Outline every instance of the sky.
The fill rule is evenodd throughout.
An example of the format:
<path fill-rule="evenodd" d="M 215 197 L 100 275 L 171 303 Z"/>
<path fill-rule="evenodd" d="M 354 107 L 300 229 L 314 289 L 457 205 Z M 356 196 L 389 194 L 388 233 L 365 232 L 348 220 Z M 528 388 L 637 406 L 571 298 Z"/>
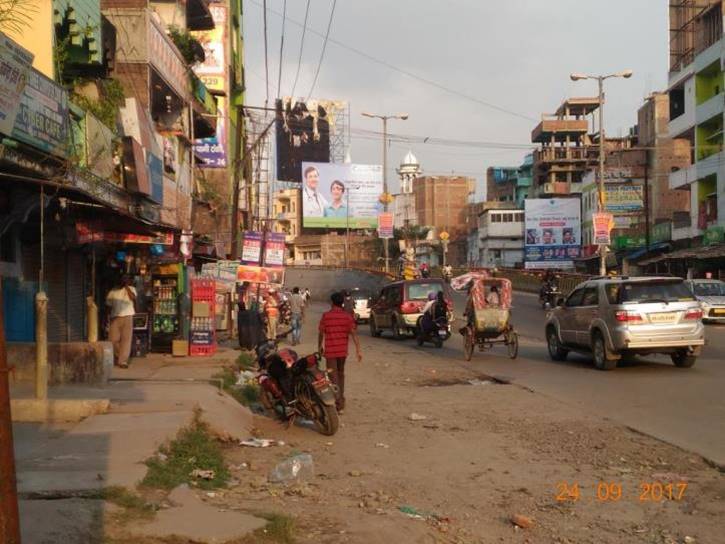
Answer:
<path fill-rule="evenodd" d="M 351 158 L 355 163 L 382 164 L 382 137 L 359 131 L 381 131 L 381 121 L 362 117 L 363 111 L 379 114 L 408 113 L 408 121 L 389 121 L 389 133 L 417 136 L 416 143 L 390 142 L 388 148 L 388 182 L 393 193 L 398 187 L 395 169 L 409 149 L 416 155 L 425 174 L 457 174 L 477 177 L 477 198 L 482 199 L 487 166 L 519 166 L 530 144 L 530 134 L 543 113 L 553 112 L 566 97 L 596 95 L 596 81 L 571 82 L 569 73 L 606 74 L 632 68 L 633 78 L 606 81 L 605 131 L 611 136 L 625 135 L 636 122 L 637 111 L 648 94 L 666 88 L 668 61 L 667 0 L 655 0 L 337 0 L 320 74 L 313 87 L 333 0 L 311 0 L 296 95 L 349 101 L 351 112 Z M 245 73 L 248 105 L 263 106 L 266 97 L 263 11 L 262 0 L 244 0 Z M 290 96 L 298 66 L 306 0 L 287 0 L 280 96 Z M 270 104 L 277 94 L 284 0 L 266 0 Z M 459 141 L 514 144 L 511 150 L 489 145 L 443 145 L 420 140 L 427 137 Z"/>

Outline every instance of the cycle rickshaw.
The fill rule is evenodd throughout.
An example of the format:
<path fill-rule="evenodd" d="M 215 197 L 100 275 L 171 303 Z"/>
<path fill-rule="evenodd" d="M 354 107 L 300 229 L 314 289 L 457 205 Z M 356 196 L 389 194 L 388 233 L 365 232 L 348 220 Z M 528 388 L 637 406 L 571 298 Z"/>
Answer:
<path fill-rule="evenodd" d="M 491 277 L 487 274 L 472 274 L 470 280 L 466 283 L 469 293 L 465 316 L 467 323 L 460 331 L 464 338 L 464 356 L 467 361 L 471 360 L 474 350 L 478 346 L 480 351 L 493 348 L 495 344 L 502 344 L 508 347 L 508 354 L 511 359 L 515 359 L 518 354 L 518 336 L 510 322 L 512 291 L 512 285 L 508 279 Z M 498 303 L 489 303 L 492 286 L 498 292 Z"/>

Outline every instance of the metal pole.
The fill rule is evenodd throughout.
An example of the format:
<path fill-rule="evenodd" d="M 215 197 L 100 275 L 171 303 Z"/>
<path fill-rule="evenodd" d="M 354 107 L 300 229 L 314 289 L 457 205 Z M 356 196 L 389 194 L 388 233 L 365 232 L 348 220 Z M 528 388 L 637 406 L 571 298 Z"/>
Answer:
<path fill-rule="evenodd" d="M 346 203 L 346 232 L 345 255 L 345 267 L 347 268 L 349 265 L 349 260 L 350 236 L 349 214 L 350 212 L 349 203 L 350 187 L 347 188 Z"/>
<path fill-rule="evenodd" d="M 603 87 L 604 77 L 598 77 L 599 91 L 599 147 L 599 184 L 598 188 L 599 192 L 598 206 L 600 214 L 604 212 L 604 174 L 605 164 L 604 121 L 604 98 Z M 606 259 L 607 247 L 604 243 L 599 245 L 600 259 L 599 274 L 604 277 L 607 273 L 606 264 Z"/>
<path fill-rule="evenodd" d="M 231 259 L 236 261 L 239 257 L 239 217 L 240 173 L 242 144 L 243 110 L 241 105 L 236 107 L 237 115 L 237 123 L 235 129 L 235 141 L 233 167 L 233 192 L 232 196 L 231 241 Z"/>
<path fill-rule="evenodd" d="M 16 478 L 9 388 L 7 358 L 4 328 L 2 293 L 2 279 L 0 276 L 0 542 L 8 544 L 20 544 L 20 533 Z"/>
<path fill-rule="evenodd" d="M 646 249 L 649 253 L 651 242 L 650 219 L 651 212 L 650 209 L 651 205 L 650 203 L 649 180 L 649 151 L 647 148 L 645 151 L 644 193 L 645 219 L 645 229 Z"/>
<path fill-rule="evenodd" d="M 387 173 L 387 116 L 382 116 L 383 126 L 383 192 L 385 196 L 384 211 L 387 213 L 388 209 L 387 194 L 388 196 Z M 383 242 L 384 246 L 384 270 L 386 274 L 389 273 L 389 239 L 385 238 Z"/>

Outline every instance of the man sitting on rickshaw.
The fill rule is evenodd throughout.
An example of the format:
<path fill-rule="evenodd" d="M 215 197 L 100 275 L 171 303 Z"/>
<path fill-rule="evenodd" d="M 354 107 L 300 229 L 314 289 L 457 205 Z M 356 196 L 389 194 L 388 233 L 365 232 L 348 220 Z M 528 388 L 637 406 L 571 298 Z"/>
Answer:
<path fill-rule="evenodd" d="M 486 301 L 489 306 L 493 306 L 497 307 L 500 306 L 500 297 L 498 292 L 498 288 L 495 284 L 491 288 L 489 293 L 486 298 Z"/>

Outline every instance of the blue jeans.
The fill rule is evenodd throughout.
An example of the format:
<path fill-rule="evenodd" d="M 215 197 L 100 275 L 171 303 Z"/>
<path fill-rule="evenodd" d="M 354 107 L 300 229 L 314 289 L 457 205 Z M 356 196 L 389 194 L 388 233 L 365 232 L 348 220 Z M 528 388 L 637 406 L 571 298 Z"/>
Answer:
<path fill-rule="evenodd" d="M 297 314 L 292 314 L 290 320 L 292 335 L 292 341 L 296 344 L 300 342 L 301 336 L 301 330 L 302 322 L 301 315 Z"/>

